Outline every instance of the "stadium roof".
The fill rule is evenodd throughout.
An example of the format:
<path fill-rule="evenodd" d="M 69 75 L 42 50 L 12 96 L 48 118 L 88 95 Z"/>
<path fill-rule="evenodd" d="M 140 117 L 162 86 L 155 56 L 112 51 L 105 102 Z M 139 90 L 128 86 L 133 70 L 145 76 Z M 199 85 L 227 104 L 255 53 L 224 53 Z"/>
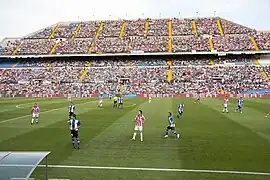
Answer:
<path fill-rule="evenodd" d="M 48 159 L 47 158 L 47 156 L 51 153 L 49 152 L 0 152 L 0 179 L 3 180 L 9 180 L 22 179 L 26 180 L 30 178 L 31 175 L 35 169 L 44 158 Z M 46 168 L 47 166 L 47 160 L 46 162 Z"/>

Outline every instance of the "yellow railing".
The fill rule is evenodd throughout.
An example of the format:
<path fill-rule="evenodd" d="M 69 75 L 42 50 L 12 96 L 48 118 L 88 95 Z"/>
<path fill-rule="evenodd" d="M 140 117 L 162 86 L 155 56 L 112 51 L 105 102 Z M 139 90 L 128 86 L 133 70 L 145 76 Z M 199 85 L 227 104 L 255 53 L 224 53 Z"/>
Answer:
<path fill-rule="evenodd" d="M 214 51 L 214 44 L 212 38 L 209 38 L 209 42 L 210 50 L 213 51 Z"/>
<path fill-rule="evenodd" d="M 56 42 L 53 46 L 49 53 L 49 55 L 52 55 L 55 50 L 55 49 L 60 43 L 61 42 Z"/>
<path fill-rule="evenodd" d="M 101 23 L 97 31 L 96 32 L 95 38 L 98 38 L 102 29 L 104 25 L 104 23 Z"/>
<path fill-rule="evenodd" d="M 50 35 L 48 39 L 51 40 L 53 37 L 55 33 L 58 29 L 59 25 L 57 24 L 54 28 Z"/>
<path fill-rule="evenodd" d="M 217 20 L 217 22 L 218 28 L 220 32 L 221 36 L 224 36 L 224 33 L 223 28 L 219 17 Z"/>
<path fill-rule="evenodd" d="M 168 43 L 168 49 L 171 54 L 172 52 L 172 38 L 169 38 Z"/>
<path fill-rule="evenodd" d="M 82 75 L 80 77 L 79 82 L 82 82 L 84 78 L 88 72 L 91 66 L 91 61 L 89 61 L 86 67 L 87 67 L 82 73 Z"/>
<path fill-rule="evenodd" d="M 12 55 L 16 55 L 18 51 L 21 47 L 24 42 L 24 40 L 21 41 L 21 42 L 16 48 L 13 52 Z"/>
<path fill-rule="evenodd" d="M 73 34 L 71 39 L 74 40 L 82 25 L 82 23 L 80 23 L 76 28 L 75 32 Z"/>
<path fill-rule="evenodd" d="M 259 47 L 257 43 L 253 37 L 251 37 L 250 40 L 254 47 L 256 51 L 260 51 Z"/>
<path fill-rule="evenodd" d="M 210 64 L 211 66 L 215 66 L 215 63 L 213 59 L 210 59 Z"/>
<path fill-rule="evenodd" d="M 169 37 L 172 37 L 172 22 L 171 18 L 168 22 L 168 33 Z"/>
<path fill-rule="evenodd" d="M 125 32 L 126 22 L 123 22 L 121 30 L 119 36 L 119 38 L 122 38 L 123 36 L 124 30 Z"/>
<path fill-rule="evenodd" d="M 144 36 L 147 37 L 149 29 L 149 18 L 147 18 L 145 22 L 145 26 L 144 29 L 145 27 L 145 32 Z"/>
<path fill-rule="evenodd" d="M 260 69 L 260 73 L 264 76 L 267 81 L 270 82 L 270 78 L 267 72 L 266 72 L 262 69 Z M 260 66 L 261 66 L 261 65 L 258 58 L 254 57 L 253 60 L 254 60 L 254 64 Z"/>
<path fill-rule="evenodd" d="M 170 61 L 169 59 L 167 63 L 168 63 L 169 70 L 168 68 L 167 75 L 167 79 L 168 83 L 171 83 L 173 78 L 173 74 L 172 69 L 171 70 L 173 63 L 171 58 Z M 172 53 L 172 39 L 173 38 L 169 37 L 168 44 L 168 48 L 170 53 Z"/>
<path fill-rule="evenodd" d="M 195 20 L 192 20 L 192 31 L 196 38 L 197 36 L 198 38 L 198 33 L 197 26 Z"/>
<path fill-rule="evenodd" d="M 88 50 L 88 54 L 91 54 L 95 44 L 94 43 L 93 41 L 90 45 L 89 49 Z"/>

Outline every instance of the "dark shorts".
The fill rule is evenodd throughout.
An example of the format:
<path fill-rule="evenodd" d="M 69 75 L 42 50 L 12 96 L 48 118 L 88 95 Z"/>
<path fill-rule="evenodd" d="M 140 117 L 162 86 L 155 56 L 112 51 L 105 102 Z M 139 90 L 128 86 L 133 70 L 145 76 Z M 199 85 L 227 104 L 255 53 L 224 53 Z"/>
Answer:
<path fill-rule="evenodd" d="M 175 127 L 167 126 L 167 129 L 170 130 L 175 130 Z"/>
<path fill-rule="evenodd" d="M 70 131 L 71 133 L 72 138 L 78 138 L 78 131 L 72 130 Z"/>
<path fill-rule="evenodd" d="M 74 115 L 74 113 L 73 112 L 69 112 L 69 115 L 70 117 Z"/>
<path fill-rule="evenodd" d="M 238 108 L 241 109 L 243 107 L 240 105 L 238 105 Z"/>
<path fill-rule="evenodd" d="M 123 103 L 119 103 L 119 105 L 123 105 Z"/>
<path fill-rule="evenodd" d="M 117 104 L 117 101 L 114 101 L 114 104 Z"/>

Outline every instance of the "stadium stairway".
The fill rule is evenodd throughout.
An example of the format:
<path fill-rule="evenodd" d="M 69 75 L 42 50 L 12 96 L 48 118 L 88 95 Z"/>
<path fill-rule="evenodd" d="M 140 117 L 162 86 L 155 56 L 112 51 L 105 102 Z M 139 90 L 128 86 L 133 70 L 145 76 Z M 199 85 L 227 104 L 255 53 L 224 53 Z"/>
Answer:
<path fill-rule="evenodd" d="M 213 68 L 215 65 L 215 61 L 212 59 L 210 59 L 210 64 Z"/>
<path fill-rule="evenodd" d="M 17 55 L 18 50 L 20 49 L 24 42 L 24 40 L 21 41 L 21 42 L 16 48 L 13 52 L 12 55 Z"/>
<path fill-rule="evenodd" d="M 265 78 L 268 82 L 270 82 L 270 78 L 267 72 L 264 71 L 262 67 L 258 58 L 254 57 L 253 60 L 254 60 L 254 64 L 261 67 L 260 72 Z"/>
<path fill-rule="evenodd" d="M 119 36 L 119 38 L 123 38 L 124 30 L 125 32 L 126 22 L 123 22 Z"/>
<path fill-rule="evenodd" d="M 104 23 L 101 23 L 99 27 L 96 32 L 95 38 L 98 38 L 102 29 L 104 25 Z"/>
<path fill-rule="evenodd" d="M 48 39 L 51 40 L 53 37 L 55 33 L 58 29 L 59 25 L 57 24 L 54 28 L 50 35 Z"/>
<path fill-rule="evenodd" d="M 84 78 L 88 72 L 91 66 L 91 62 L 90 60 L 86 66 L 86 69 L 83 71 L 81 76 L 80 77 L 79 82 L 82 82 Z"/>
<path fill-rule="evenodd" d="M 210 36 L 209 40 L 209 44 L 211 52 L 215 51 L 214 50 L 214 44 L 212 38 Z"/>
<path fill-rule="evenodd" d="M 224 32 L 223 29 L 220 18 L 218 18 L 217 21 L 218 28 L 220 32 L 220 35 L 223 36 L 224 36 Z"/>
<path fill-rule="evenodd" d="M 16 48 L 13 52 L 12 55 L 17 55 L 18 50 L 20 49 L 24 42 L 24 40 L 21 41 L 21 42 Z M 10 67 L 15 68 L 16 68 L 19 63 L 20 62 L 17 62 Z"/>
<path fill-rule="evenodd" d="M 104 25 L 104 23 L 101 23 L 99 27 L 96 32 L 95 37 L 96 39 L 99 38 L 100 33 Z M 95 41 L 93 39 L 88 50 L 88 54 L 91 54 L 93 49 L 95 45 Z M 101 54 L 104 52 L 100 52 Z"/>
<path fill-rule="evenodd" d="M 259 51 L 260 50 L 258 45 L 254 38 L 252 37 L 251 36 L 250 40 L 254 47 L 256 51 Z"/>
<path fill-rule="evenodd" d="M 82 23 L 80 23 L 76 28 L 76 29 L 73 34 L 71 38 L 73 40 L 74 40 L 82 25 Z"/>
<path fill-rule="evenodd" d="M 250 40 L 254 47 L 255 51 L 260 51 L 259 47 L 256 41 L 252 36 L 250 39 Z M 266 78 L 268 82 L 270 82 L 270 78 L 267 72 L 264 71 L 263 68 L 261 68 L 260 72 L 265 78 L 265 80 Z M 261 65 L 259 59 L 259 58 L 254 57 L 253 60 L 254 60 L 254 64 L 262 67 Z"/>
<path fill-rule="evenodd" d="M 196 22 L 193 18 L 192 23 L 192 31 L 196 38 L 197 36 L 198 38 L 198 32 Z"/>
<path fill-rule="evenodd" d="M 149 29 L 149 18 L 147 18 L 145 22 L 145 32 L 144 37 L 147 37 Z"/>
<path fill-rule="evenodd" d="M 169 37 L 172 37 L 172 22 L 171 18 L 168 22 L 168 33 Z"/>
<path fill-rule="evenodd" d="M 55 49 L 60 43 L 61 42 L 56 42 L 51 49 L 49 53 L 49 55 L 52 55 L 54 53 Z"/>

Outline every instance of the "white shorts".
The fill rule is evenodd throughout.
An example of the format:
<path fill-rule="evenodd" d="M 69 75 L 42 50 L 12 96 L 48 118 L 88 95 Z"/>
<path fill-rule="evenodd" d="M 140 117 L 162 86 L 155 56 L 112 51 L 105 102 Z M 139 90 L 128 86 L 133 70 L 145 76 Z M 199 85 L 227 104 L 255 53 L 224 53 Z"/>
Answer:
<path fill-rule="evenodd" d="M 32 116 L 34 118 L 38 118 L 39 116 L 39 114 L 37 114 L 33 113 Z"/>
<path fill-rule="evenodd" d="M 104 102 L 101 100 L 100 99 L 99 104 L 102 104 Z"/>
<path fill-rule="evenodd" d="M 142 131 L 143 130 L 143 126 L 138 126 L 136 125 L 134 129 L 136 131 Z"/>
<path fill-rule="evenodd" d="M 228 104 L 224 104 L 224 108 L 227 108 L 228 106 Z"/>

